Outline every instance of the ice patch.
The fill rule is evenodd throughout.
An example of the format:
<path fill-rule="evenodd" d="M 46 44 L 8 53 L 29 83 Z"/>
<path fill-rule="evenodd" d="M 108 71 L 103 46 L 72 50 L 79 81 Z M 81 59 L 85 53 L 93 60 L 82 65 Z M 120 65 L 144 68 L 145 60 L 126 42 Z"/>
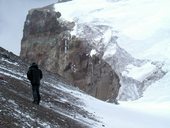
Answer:
<path fill-rule="evenodd" d="M 95 49 L 92 49 L 90 53 L 90 56 L 93 57 L 93 55 L 97 55 L 95 54 L 97 53 Z"/>
<path fill-rule="evenodd" d="M 146 78 L 156 71 L 156 66 L 151 64 L 151 62 L 150 64 L 149 62 L 145 64 L 140 67 L 135 66 L 131 64 L 127 66 L 125 71 L 122 72 L 122 76 L 125 76 L 130 77 L 136 80 L 141 82 L 145 80 L 145 78 Z"/>
<path fill-rule="evenodd" d="M 4 58 L 1 58 L 1 60 L 13 65 L 19 66 L 20 65 L 16 62 L 11 62 Z"/>
<path fill-rule="evenodd" d="M 109 46 L 107 47 L 105 53 L 104 51 L 103 59 L 111 57 L 116 53 L 117 49 L 117 45 L 113 43 L 109 44 L 111 45 L 107 45 Z"/>
<path fill-rule="evenodd" d="M 103 38 L 103 44 L 107 45 L 110 41 L 112 37 L 112 33 L 111 29 L 108 29 L 104 34 L 102 38 Z"/>
<path fill-rule="evenodd" d="M 23 80 L 23 77 L 26 78 L 26 75 L 24 74 L 19 73 L 9 69 L 2 67 L 0 67 L 0 69 L 2 69 L 8 72 L 0 71 L 1 75 L 2 74 L 15 78 L 21 80 Z M 11 73 L 6 73 L 9 72 Z"/>

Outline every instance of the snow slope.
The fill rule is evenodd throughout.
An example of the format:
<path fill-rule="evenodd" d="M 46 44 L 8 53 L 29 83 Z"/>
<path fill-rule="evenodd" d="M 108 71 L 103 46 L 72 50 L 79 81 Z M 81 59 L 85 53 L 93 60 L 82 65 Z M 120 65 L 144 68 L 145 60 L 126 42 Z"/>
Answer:
<path fill-rule="evenodd" d="M 108 128 L 115 128 L 113 127 L 120 128 L 165 128 L 169 128 L 170 126 L 170 121 L 169 123 L 170 117 L 170 104 L 164 104 L 165 105 L 169 105 L 163 107 L 163 104 L 162 104 L 158 106 L 154 107 L 150 105 L 151 106 L 142 103 L 142 104 L 137 103 L 136 105 L 131 103 L 128 104 L 128 103 L 116 106 L 112 104 L 107 103 L 102 101 L 97 100 L 91 97 L 84 95 L 79 95 L 79 97 L 81 96 L 83 100 L 86 104 L 87 105 L 86 108 L 87 110 L 94 113 L 99 119 L 103 121 L 105 127 Z M 99 126 L 98 124 L 97 128 L 101 128 L 100 124 Z M 140 106 L 142 108 L 137 108 Z M 77 93 L 74 94 L 77 95 Z M 153 104 L 156 105 L 158 104 Z"/>
<path fill-rule="evenodd" d="M 136 101 L 130 102 L 121 102 L 122 107 L 128 108 L 136 114 L 127 114 L 127 111 L 122 113 L 117 111 L 117 106 L 112 112 L 108 109 L 109 117 L 110 122 L 114 122 L 114 123 L 109 126 L 114 127 L 137 127 L 141 128 L 152 127 L 170 127 L 168 120 L 170 120 L 169 113 L 170 115 L 170 81 L 169 83 L 170 75 L 170 55 L 170 16 L 170 0 L 122 0 L 118 1 L 110 0 L 95 0 L 91 1 L 81 0 L 74 0 L 65 4 L 55 4 L 56 11 L 62 11 L 62 18 L 80 23 L 88 24 L 89 23 L 106 25 L 110 26 L 115 33 L 113 34 L 118 37 L 117 42 L 119 46 L 124 49 L 134 57 L 138 59 L 144 59 L 156 62 L 164 67 L 162 68 L 166 73 L 164 77 L 157 81 L 151 84 L 144 92 L 143 97 Z M 146 76 L 155 71 L 155 67 L 151 63 L 147 63 L 140 68 L 133 65 L 127 65 L 127 69 L 123 73 L 123 75 L 129 76 L 140 81 L 146 78 Z M 102 106 L 103 107 L 95 107 L 101 105 L 95 105 L 94 109 L 99 111 L 99 115 L 103 112 L 106 120 L 108 115 L 102 109 L 109 108 L 110 108 L 110 105 L 106 107 Z M 120 115 L 123 123 L 122 126 L 115 126 L 115 122 Z M 115 47 L 114 49 L 107 52 L 114 55 L 115 51 Z M 76 27 L 75 27 L 73 34 L 77 34 Z M 136 125 L 130 124 L 129 122 L 137 123 Z M 110 38 L 108 33 L 105 38 Z M 142 114 L 137 112 L 138 110 L 142 111 Z M 113 115 L 119 116 L 116 119 Z M 152 116 L 148 116 L 148 114 L 153 114 Z M 130 118 L 125 119 L 126 116 Z M 137 120 L 140 118 L 139 123 Z M 121 114 L 125 116 L 121 117 Z M 143 112 L 145 113 L 143 116 Z M 109 113 L 114 112 L 111 114 Z"/>
<path fill-rule="evenodd" d="M 122 128 L 137 128 L 135 127 L 142 128 L 152 128 L 150 127 L 157 128 L 169 128 L 170 126 L 170 121 L 169 123 L 170 117 L 170 104 L 160 104 L 162 105 L 156 104 L 151 104 L 155 106 L 156 107 L 150 105 L 150 106 L 146 104 L 141 104 L 137 103 L 132 105 L 132 103 L 128 104 L 129 103 L 123 103 L 120 105 L 115 105 L 95 99 L 95 98 L 85 94 L 80 93 L 79 91 L 73 90 L 60 86 L 60 89 L 65 92 L 72 94 L 73 96 L 81 99 L 85 104 L 84 109 L 91 113 L 93 113 L 96 117 L 96 118 L 102 122 L 92 126 L 90 127 L 95 128 L 104 128 L 102 127 L 109 128 L 115 128 L 113 127 Z M 167 106 L 161 106 L 163 105 L 169 105 Z M 160 105 L 158 106 L 155 105 Z"/>
<path fill-rule="evenodd" d="M 60 124 L 59 126 L 57 125 L 62 119 L 63 125 L 70 122 L 64 122 L 69 120 L 62 117 L 63 116 L 72 120 L 73 121 L 77 121 L 78 123 L 76 126 L 79 124 L 86 124 L 90 128 L 153 128 L 170 128 L 170 106 L 162 107 L 160 105 L 154 108 L 150 106 L 142 104 L 136 103 L 136 105 L 129 103 L 118 105 L 113 104 L 101 101 L 90 96 L 73 87 L 69 86 L 66 82 L 64 84 L 60 78 L 59 80 L 52 78 L 55 76 L 48 76 L 44 74 L 44 77 L 42 82 L 41 93 L 44 96 L 49 96 L 46 98 L 44 97 L 38 109 L 34 106 L 30 106 L 31 101 L 29 92 L 23 95 L 23 91 L 27 91 L 28 87 L 28 81 L 25 76 L 26 70 L 26 65 L 21 64 L 19 61 L 12 61 L 8 58 L 3 58 L 3 56 L 0 60 L 1 61 L 0 70 L 0 76 L 3 76 L 12 80 L 13 84 L 10 85 L 6 84 L 11 82 L 6 79 L 3 83 L 1 78 L 0 81 L 4 84 L 0 86 L 1 88 L 5 89 L 5 86 L 11 89 L 8 90 L 16 89 L 15 86 L 20 87 L 19 91 L 19 95 L 18 95 L 21 99 L 13 99 L 12 100 L 13 96 L 5 97 L 5 98 L 1 95 L 5 93 L 1 90 L 0 92 L 1 96 L 0 101 L 7 101 L 9 106 L 5 106 L 9 111 L 13 110 L 10 106 L 14 106 L 14 112 L 10 114 L 17 117 L 18 122 L 23 122 L 16 125 L 23 127 L 27 127 L 36 126 L 52 128 L 65 127 Z M 51 111 L 50 115 L 51 114 L 60 114 L 59 120 L 55 120 L 55 118 L 49 118 L 49 120 L 43 120 L 43 118 L 39 116 L 34 116 L 35 113 L 43 113 L 38 111 L 38 110 L 42 111 L 47 109 Z M 15 85 L 13 78 L 19 80 L 21 85 Z M 67 107 L 63 109 L 60 105 L 65 106 L 70 105 L 69 110 Z M 71 128 L 75 128 L 75 124 L 68 127 Z M 0 112 L 4 112 L 3 108 L 0 108 Z M 25 89 L 21 91 L 21 86 Z M 48 110 L 45 115 L 49 115 Z M 24 103 L 29 106 L 25 107 Z M 141 104 L 142 108 L 138 108 Z M 71 108 L 75 106 L 75 109 Z M 84 113 L 90 113 L 87 115 Z M 0 115 L 0 121 L 2 119 Z M 26 84 L 21 84 L 23 82 Z M 22 99 L 23 101 L 18 101 Z M 168 105 L 167 103 L 163 105 Z M 81 112 L 83 111 L 84 115 Z"/>

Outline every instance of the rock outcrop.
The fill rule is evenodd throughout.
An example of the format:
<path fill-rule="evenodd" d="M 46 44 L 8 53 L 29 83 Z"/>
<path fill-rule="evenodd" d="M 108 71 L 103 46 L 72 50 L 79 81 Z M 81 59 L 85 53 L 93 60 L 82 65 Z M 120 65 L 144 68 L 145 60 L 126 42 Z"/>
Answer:
<path fill-rule="evenodd" d="M 84 38 L 80 38 L 72 35 L 70 33 L 75 26 L 74 22 L 65 21 L 60 18 L 62 14 L 59 12 L 53 11 L 53 5 L 43 8 L 30 10 L 25 22 L 22 42 L 21 43 L 21 51 L 20 56 L 25 60 L 29 62 L 36 62 L 40 65 L 46 68 L 46 70 L 50 71 L 54 73 L 57 73 L 64 77 L 68 80 L 74 83 L 74 85 L 85 91 L 91 95 L 96 97 L 102 100 L 108 100 L 113 103 L 118 95 L 120 86 L 119 82 L 119 78 L 111 66 L 103 60 L 101 55 L 90 55 L 90 53 L 94 47 L 93 45 L 89 43 L 88 39 Z"/>

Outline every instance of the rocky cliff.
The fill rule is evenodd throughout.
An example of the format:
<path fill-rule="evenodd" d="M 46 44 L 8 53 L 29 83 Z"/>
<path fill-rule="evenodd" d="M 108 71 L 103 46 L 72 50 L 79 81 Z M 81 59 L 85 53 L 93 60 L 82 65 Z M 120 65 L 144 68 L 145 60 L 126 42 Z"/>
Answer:
<path fill-rule="evenodd" d="M 66 21 L 60 18 L 62 14 L 53 10 L 53 5 L 47 7 L 36 9 L 30 10 L 27 16 L 24 27 L 23 36 L 21 44 L 21 51 L 20 56 L 25 60 L 29 62 L 36 62 L 40 65 L 44 67 L 49 71 L 54 73 L 58 73 L 63 76 L 68 80 L 72 82 L 81 89 L 85 91 L 91 95 L 96 97 L 102 100 L 108 100 L 112 102 L 114 101 L 118 95 L 119 90 L 120 86 L 119 81 L 119 77 L 111 66 L 105 61 L 102 58 L 103 53 L 97 54 L 92 54 L 93 48 L 95 48 L 93 44 L 89 41 L 88 37 L 83 38 L 79 36 L 72 36 L 71 32 L 75 26 L 75 23 L 73 22 Z M 87 30 L 91 31 L 88 26 L 83 25 Z M 101 30 L 107 27 L 100 26 Z M 83 31 L 78 34 L 83 34 Z"/>

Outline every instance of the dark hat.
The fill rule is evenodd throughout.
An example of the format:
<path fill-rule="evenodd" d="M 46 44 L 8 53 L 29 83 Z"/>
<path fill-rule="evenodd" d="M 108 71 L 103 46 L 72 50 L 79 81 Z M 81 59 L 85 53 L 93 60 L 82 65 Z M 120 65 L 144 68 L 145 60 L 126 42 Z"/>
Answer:
<path fill-rule="evenodd" d="M 31 67 L 37 67 L 38 69 L 38 66 L 34 61 L 31 65 Z"/>

